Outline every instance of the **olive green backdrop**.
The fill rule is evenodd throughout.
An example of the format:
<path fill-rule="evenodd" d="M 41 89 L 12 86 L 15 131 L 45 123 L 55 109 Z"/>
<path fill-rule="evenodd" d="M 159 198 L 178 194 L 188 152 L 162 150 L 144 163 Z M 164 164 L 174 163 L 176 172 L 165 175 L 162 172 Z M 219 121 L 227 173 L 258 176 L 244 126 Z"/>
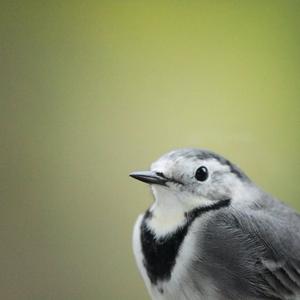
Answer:
<path fill-rule="evenodd" d="M 147 187 L 127 177 L 130 171 L 147 168 L 151 162 L 170 149 L 191 146 L 209 148 L 224 155 L 237 164 L 262 187 L 300 210 L 299 160 L 300 33 L 300 5 L 297 1 L 14 1 L 0 3 L 0 270 L 0 298 L 8 300 L 44 300 L 149 299 L 136 269 L 131 248 L 131 231 L 136 217 L 153 201 Z"/>

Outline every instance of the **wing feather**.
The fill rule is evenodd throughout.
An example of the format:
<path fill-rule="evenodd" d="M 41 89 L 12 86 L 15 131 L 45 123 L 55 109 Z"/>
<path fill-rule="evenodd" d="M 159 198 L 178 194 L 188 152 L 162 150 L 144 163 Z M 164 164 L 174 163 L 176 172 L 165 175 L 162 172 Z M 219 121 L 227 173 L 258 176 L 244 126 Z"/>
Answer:
<path fill-rule="evenodd" d="M 293 211 L 278 203 L 278 208 L 266 208 L 243 212 L 230 209 L 219 213 L 217 217 L 208 224 L 205 235 L 201 240 L 204 248 L 203 254 L 206 258 L 201 261 L 201 266 L 214 278 L 220 290 L 227 290 L 228 298 L 238 299 L 242 294 L 245 299 L 253 297 L 257 299 L 279 299 L 283 300 L 300 299 L 300 216 Z M 232 291 L 238 291 L 238 296 Z"/>

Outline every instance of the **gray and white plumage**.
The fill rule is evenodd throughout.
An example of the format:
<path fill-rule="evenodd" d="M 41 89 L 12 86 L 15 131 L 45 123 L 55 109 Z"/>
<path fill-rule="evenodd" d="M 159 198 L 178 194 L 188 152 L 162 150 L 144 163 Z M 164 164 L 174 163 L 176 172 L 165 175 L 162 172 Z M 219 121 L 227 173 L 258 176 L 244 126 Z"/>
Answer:
<path fill-rule="evenodd" d="M 168 153 L 152 164 L 151 171 L 131 173 L 132 177 L 151 184 L 155 200 L 145 214 L 140 215 L 134 227 L 133 246 L 137 265 L 152 299 L 159 300 L 248 300 L 252 299 L 293 300 L 300 299 L 300 216 L 293 210 L 260 189 L 237 167 L 224 158 L 210 151 L 195 149 L 179 149 Z M 197 180 L 195 175 L 199 167 L 205 167 L 208 176 Z"/>

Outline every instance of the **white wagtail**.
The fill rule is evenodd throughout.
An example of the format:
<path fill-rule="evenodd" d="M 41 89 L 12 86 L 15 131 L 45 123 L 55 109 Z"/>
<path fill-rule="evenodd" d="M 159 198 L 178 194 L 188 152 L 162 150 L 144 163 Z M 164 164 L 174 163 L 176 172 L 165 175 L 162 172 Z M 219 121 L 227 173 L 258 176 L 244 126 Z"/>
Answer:
<path fill-rule="evenodd" d="M 260 189 L 236 166 L 221 156 L 209 151 L 194 149 L 180 149 L 168 153 L 152 164 L 151 171 L 130 173 L 131 177 L 150 184 L 155 198 L 153 205 L 143 214 L 138 217 L 134 230 L 133 239 L 134 252 L 137 264 L 152 299 L 177 300 L 245 300 L 264 299 L 273 300 L 300 299 L 300 215 Z"/>

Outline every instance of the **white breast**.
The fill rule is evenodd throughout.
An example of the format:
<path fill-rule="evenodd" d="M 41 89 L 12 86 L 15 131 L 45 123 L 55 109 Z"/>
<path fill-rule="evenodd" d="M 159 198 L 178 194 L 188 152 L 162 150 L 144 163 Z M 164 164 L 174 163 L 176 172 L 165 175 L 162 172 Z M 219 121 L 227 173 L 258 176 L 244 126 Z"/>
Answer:
<path fill-rule="evenodd" d="M 210 217 L 210 212 L 198 219 L 196 219 L 190 228 L 187 235 L 184 240 L 177 257 L 175 266 L 172 271 L 171 280 L 164 282 L 160 282 L 154 286 L 151 283 L 148 277 L 147 272 L 143 264 L 143 256 L 140 237 L 141 236 L 140 227 L 142 221 L 143 215 L 139 216 L 134 227 L 133 238 L 133 249 L 137 265 L 150 295 L 153 300 L 213 300 L 211 299 L 217 300 L 218 298 L 216 291 L 212 284 L 199 274 L 198 280 L 203 281 L 203 295 L 199 295 L 199 293 L 194 290 L 193 282 L 190 277 L 192 275 L 187 271 L 192 258 L 196 257 L 201 258 L 201 249 L 196 249 L 196 239 L 201 240 L 202 229 L 204 228 L 207 221 Z M 163 289 L 163 293 L 159 292 Z"/>

